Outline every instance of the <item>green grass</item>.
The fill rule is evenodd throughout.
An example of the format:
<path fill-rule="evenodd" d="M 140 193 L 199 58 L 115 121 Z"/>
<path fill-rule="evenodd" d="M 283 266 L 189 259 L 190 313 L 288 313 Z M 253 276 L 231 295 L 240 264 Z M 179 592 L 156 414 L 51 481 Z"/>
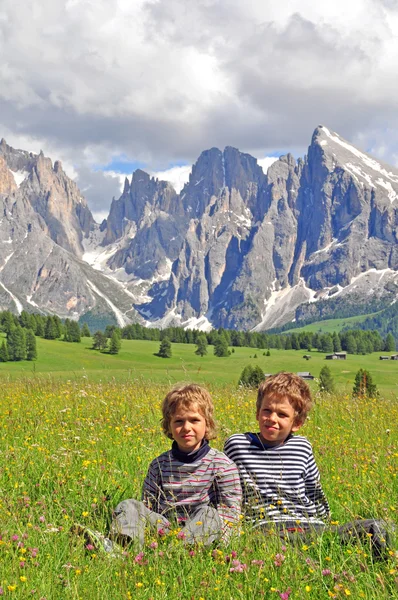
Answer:
<path fill-rule="evenodd" d="M 216 385 L 227 384 L 236 385 L 243 368 L 248 364 L 257 364 L 267 373 L 274 373 L 281 370 L 286 370 L 295 372 L 310 371 L 316 378 L 325 363 L 329 366 L 336 382 L 342 393 L 349 393 L 352 389 L 355 375 L 359 368 L 369 369 L 378 388 L 384 393 L 396 394 L 398 387 L 398 361 L 379 361 L 379 352 L 367 355 L 348 355 L 347 361 L 325 361 L 325 354 L 313 350 L 310 361 L 303 359 L 304 354 L 309 354 L 304 350 L 271 350 L 271 357 L 263 356 L 264 350 L 239 347 L 229 357 L 221 358 L 213 356 L 213 347 L 209 346 L 207 355 L 203 357 L 195 356 L 195 345 L 185 344 L 172 344 L 173 356 L 169 359 L 163 359 L 153 355 L 159 350 L 159 342 L 135 340 L 122 340 L 122 349 L 118 355 L 103 354 L 90 349 L 92 342 L 90 338 L 84 338 L 80 344 L 52 341 L 37 338 L 39 359 L 33 363 L 28 361 L 0 363 L 0 380 L 5 381 L 23 378 L 30 378 L 86 380 L 94 382 L 121 381 L 145 381 L 169 385 L 181 381 L 192 381 Z M 252 358 L 256 353 L 258 358 Z"/>
<path fill-rule="evenodd" d="M 378 313 L 372 313 L 370 314 L 362 315 L 338 319 L 328 319 L 317 321 L 299 328 L 294 328 L 284 331 L 284 333 L 298 333 L 304 331 L 308 331 L 314 333 L 328 333 L 339 332 L 344 329 L 349 328 L 353 328 L 355 324 L 363 321 L 367 318 L 373 316 Z"/>
<path fill-rule="evenodd" d="M 81 522 L 100 531 L 106 532 L 114 505 L 122 499 L 140 496 L 141 485 L 150 461 L 171 445 L 161 432 L 159 405 L 168 387 L 135 381 L 102 383 L 85 380 L 62 381 L 27 378 L 3 383 L 0 401 L 0 595 L 7 599 L 90 600 L 240 600 L 261 598 L 280 600 L 281 594 L 291 592 L 289 600 L 317 600 L 350 598 L 372 600 L 398 598 L 398 560 L 393 547 L 386 561 L 374 562 L 367 542 L 342 546 L 338 538 L 330 533 L 305 543 L 283 544 L 276 538 L 257 534 L 244 524 L 241 535 L 229 548 L 186 548 L 177 536 L 178 528 L 162 539 L 149 531 L 143 556 L 130 548 L 123 559 L 112 559 L 86 547 L 82 538 L 70 533 L 71 524 Z M 397 522 L 398 404 L 393 396 L 375 400 L 353 401 L 349 395 L 317 397 L 311 416 L 302 431 L 312 442 L 322 478 L 322 484 L 331 506 L 333 520 L 342 523 L 354 518 L 377 517 Z M 221 433 L 213 444 L 220 449 L 231 432 L 257 430 L 254 414 L 255 393 L 233 387 L 213 386 L 213 396 Z M 233 559 L 246 566 L 241 572 L 231 572 Z M 221 370 L 239 362 L 219 362 Z"/>

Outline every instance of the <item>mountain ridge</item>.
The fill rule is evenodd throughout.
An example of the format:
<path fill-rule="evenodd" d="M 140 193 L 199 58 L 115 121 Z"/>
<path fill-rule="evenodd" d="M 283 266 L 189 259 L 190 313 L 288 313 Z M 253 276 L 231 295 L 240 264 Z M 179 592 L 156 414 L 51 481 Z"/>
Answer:
<path fill-rule="evenodd" d="M 112 201 L 108 218 L 100 225 L 96 224 L 87 203 L 74 183 L 65 175 L 58 160 L 54 164 L 41 153 L 37 155 L 12 149 L 3 139 L 0 143 L 0 201 L 21 203 L 35 225 L 35 230 L 65 252 L 65 262 L 69 265 L 58 278 L 63 280 L 71 270 L 75 273 L 68 285 L 76 288 L 73 302 L 66 292 L 58 306 L 64 316 L 80 316 L 97 303 L 104 303 L 122 320 L 136 320 L 157 326 L 218 327 L 263 330 L 300 318 L 319 301 L 341 298 L 347 303 L 352 298 L 378 298 L 389 304 L 397 299 L 398 269 L 398 171 L 363 152 L 326 127 L 315 128 L 307 155 L 296 160 L 291 154 L 280 157 L 264 172 L 255 158 L 230 146 L 203 151 L 193 166 L 189 180 L 178 195 L 170 184 L 152 177 L 143 170 L 135 170 L 130 183 L 127 177 L 120 198 Z M 8 258 L 0 270 L 0 283 L 7 271 Z M 42 309 L 51 311 L 51 305 L 41 297 Z M 102 291 L 92 280 L 94 276 Z"/>

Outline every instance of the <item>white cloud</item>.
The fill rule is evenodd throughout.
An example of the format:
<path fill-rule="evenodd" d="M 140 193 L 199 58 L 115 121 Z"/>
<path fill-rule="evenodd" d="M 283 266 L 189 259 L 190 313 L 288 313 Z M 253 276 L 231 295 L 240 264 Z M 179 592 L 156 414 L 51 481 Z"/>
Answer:
<path fill-rule="evenodd" d="M 257 160 L 258 164 L 262 167 L 264 173 L 267 173 L 269 167 L 277 160 L 278 160 L 278 157 L 271 156 L 267 156 L 265 157 Z"/>
<path fill-rule="evenodd" d="M 387 162 L 396 162 L 398 117 L 396 109 L 398 46 L 398 8 L 393 0 L 336 0 L 330 3 L 311 0 L 253 0 L 249 3 L 239 0 L 197 0 L 188 4 L 185 0 L 43 0 L 23 4 L 10 0 L 2 0 L 0 8 L 0 135 L 13 145 L 61 159 L 67 172 L 74 175 L 81 186 L 89 189 L 89 205 L 98 212 L 105 211 L 107 193 L 119 188 L 118 178 L 93 173 L 94 165 L 111 163 L 113 156 L 123 155 L 152 173 L 166 172 L 180 186 L 187 174 L 181 167 L 166 168 L 177 162 L 192 164 L 203 149 L 230 145 L 262 157 L 280 148 L 294 153 L 306 151 L 314 127 L 322 122 L 365 150 L 374 149 Z"/>
<path fill-rule="evenodd" d="M 173 186 L 175 190 L 179 193 L 187 182 L 189 181 L 189 177 L 193 166 L 188 165 L 182 166 L 173 167 L 167 170 L 149 173 L 154 177 L 158 178 L 160 180 L 169 181 Z"/>

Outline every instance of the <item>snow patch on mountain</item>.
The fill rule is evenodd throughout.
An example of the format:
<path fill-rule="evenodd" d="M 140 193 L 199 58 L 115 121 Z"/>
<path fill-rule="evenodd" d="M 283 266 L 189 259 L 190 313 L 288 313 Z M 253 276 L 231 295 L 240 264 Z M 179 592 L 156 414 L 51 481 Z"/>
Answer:
<path fill-rule="evenodd" d="M 11 172 L 14 178 L 15 182 L 18 187 L 20 187 L 21 183 L 29 176 L 29 172 L 24 170 L 14 171 L 11 170 Z"/>
<path fill-rule="evenodd" d="M 112 303 L 110 299 L 97 288 L 91 281 L 87 279 L 87 283 L 94 293 L 104 299 L 115 315 L 119 326 L 123 327 L 127 325 L 129 321 L 125 317 L 121 311 Z"/>

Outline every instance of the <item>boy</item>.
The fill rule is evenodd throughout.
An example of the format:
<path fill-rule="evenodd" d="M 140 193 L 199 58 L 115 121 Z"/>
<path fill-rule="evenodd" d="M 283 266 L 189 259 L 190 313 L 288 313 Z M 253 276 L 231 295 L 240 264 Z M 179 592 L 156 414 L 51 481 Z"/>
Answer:
<path fill-rule="evenodd" d="M 330 517 L 329 505 L 322 488 L 319 473 L 309 441 L 304 436 L 294 435 L 303 425 L 312 405 L 310 389 L 304 380 L 292 373 L 281 372 L 268 378 L 259 385 L 256 407 L 256 417 L 259 424 L 259 433 L 249 433 L 232 435 L 227 441 L 224 448 L 225 454 L 235 462 L 239 469 L 243 491 L 243 508 L 246 515 L 253 525 L 270 529 L 274 523 L 282 536 L 293 538 L 298 534 L 313 533 L 323 531 L 326 527 L 325 521 Z M 371 540 L 373 553 L 377 557 L 384 555 L 389 534 L 394 528 L 381 520 L 355 520 L 336 529 L 343 541 L 348 541 L 352 535 Z"/>
<path fill-rule="evenodd" d="M 309 387 L 300 377 L 292 373 L 282 372 L 268 378 L 259 385 L 256 407 L 256 417 L 259 424 L 259 433 L 234 434 L 226 441 L 224 452 L 238 467 L 242 483 L 245 515 L 257 526 L 276 522 L 288 530 L 299 530 L 309 527 L 324 526 L 324 520 L 329 517 L 330 511 L 328 503 L 320 483 L 320 478 L 313 454 L 311 445 L 305 437 L 293 435 L 304 423 L 312 404 Z"/>
<path fill-rule="evenodd" d="M 143 546 L 146 525 L 154 526 L 162 536 L 170 527 L 170 519 L 176 519 L 183 526 L 178 536 L 187 543 L 202 542 L 207 545 L 218 539 L 228 541 L 232 526 L 239 520 L 241 496 L 241 489 L 238 471 L 234 463 L 221 452 L 210 447 L 208 440 L 215 438 L 215 425 L 213 417 L 213 403 L 207 390 L 195 384 L 190 384 L 173 388 L 165 397 L 162 404 L 162 428 L 166 436 L 173 440 L 172 448 L 152 461 L 143 484 L 142 501 L 130 499 L 122 501 L 115 509 L 110 531 L 110 538 L 123 543 L 136 540 Z"/>

